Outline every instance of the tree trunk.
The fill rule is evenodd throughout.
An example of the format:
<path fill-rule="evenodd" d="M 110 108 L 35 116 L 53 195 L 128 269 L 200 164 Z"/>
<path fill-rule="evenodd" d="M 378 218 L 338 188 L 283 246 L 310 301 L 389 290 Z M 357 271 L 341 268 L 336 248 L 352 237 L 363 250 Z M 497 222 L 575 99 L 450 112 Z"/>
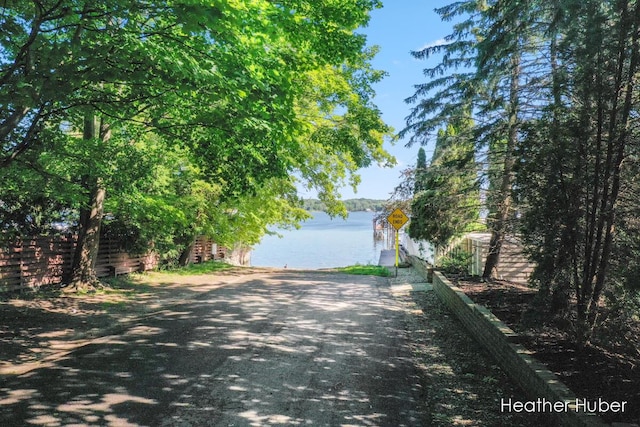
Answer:
<path fill-rule="evenodd" d="M 186 245 L 181 254 L 178 260 L 178 265 L 182 267 L 189 265 L 191 261 L 191 254 L 195 246 L 195 243 L 196 239 L 194 236 Z"/>
<path fill-rule="evenodd" d="M 491 279 L 499 277 L 497 268 L 499 261 L 501 250 L 505 235 L 504 231 L 494 228 L 492 231 L 488 252 L 483 272 L 482 279 Z M 504 223 L 501 219 L 497 220 Z"/>
<path fill-rule="evenodd" d="M 604 167 L 602 197 L 593 203 L 599 202 L 599 216 L 596 231 L 596 240 L 587 259 L 589 263 L 583 278 L 581 293 L 578 297 L 577 341 L 580 349 L 589 343 L 599 314 L 600 301 L 606 285 L 607 270 L 610 262 L 615 230 L 617 203 L 620 195 L 622 166 L 632 124 L 633 101 L 637 71 L 640 66 L 640 51 L 637 46 L 640 35 L 640 3 L 636 3 L 633 14 L 629 17 L 628 3 L 621 3 L 622 9 L 620 13 L 622 23 L 618 48 L 618 66 L 616 76 L 616 90 L 610 113 L 607 152 Z M 627 41 L 631 34 L 631 44 Z"/>
<path fill-rule="evenodd" d="M 90 205 L 82 210 L 80 218 L 80 226 L 77 244 L 73 260 L 71 278 L 70 282 L 72 286 L 78 289 L 89 286 L 95 283 L 97 279 L 95 272 L 95 268 L 98 252 L 102 219 L 103 215 L 103 205 L 105 194 L 105 188 L 101 184 L 101 180 L 96 179 L 93 185 L 90 196 L 91 200 Z"/>
<path fill-rule="evenodd" d="M 74 255 L 69 283 L 73 288 L 78 289 L 91 286 L 97 282 L 95 267 L 97 259 L 102 221 L 104 212 L 104 201 L 106 190 L 100 177 L 93 177 L 85 176 L 82 183 L 89 192 L 89 203 L 80 211 L 78 239 Z M 94 114 L 90 113 L 85 116 L 83 138 L 87 140 L 99 137 L 102 142 L 107 142 L 110 137 L 110 131 L 108 125 L 100 124 L 99 134 L 97 133 L 96 118 Z"/>
<path fill-rule="evenodd" d="M 520 73 L 520 52 L 515 52 L 511 60 L 512 70 L 509 101 L 508 132 L 507 143 L 505 148 L 501 186 L 499 192 L 499 200 L 497 208 L 496 218 L 491 228 L 492 232 L 489 248 L 482 277 L 486 279 L 496 278 L 501 249 L 503 244 L 507 229 L 507 224 L 512 211 L 512 197 L 513 171 L 515 164 L 514 152 L 517 144 L 518 134 L 518 97 Z"/>

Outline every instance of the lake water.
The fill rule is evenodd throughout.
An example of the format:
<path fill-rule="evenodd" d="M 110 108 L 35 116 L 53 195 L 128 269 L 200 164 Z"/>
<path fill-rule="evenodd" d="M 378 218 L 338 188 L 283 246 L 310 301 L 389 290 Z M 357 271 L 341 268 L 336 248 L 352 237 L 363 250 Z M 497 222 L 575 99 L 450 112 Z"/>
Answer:
<path fill-rule="evenodd" d="M 301 228 L 296 230 L 276 230 L 284 237 L 270 236 L 265 236 L 260 244 L 254 247 L 251 256 L 251 265 L 265 267 L 282 267 L 306 269 L 315 269 L 347 266 L 358 264 L 378 264 L 380 252 L 384 247 L 384 241 L 374 241 L 372 221 L 375 215 L 373 212 L 351 212 L 346 220 L 339 218 L 331 219 L 325 212 L 313 212 L 314 217 L 301 224 Z"/>

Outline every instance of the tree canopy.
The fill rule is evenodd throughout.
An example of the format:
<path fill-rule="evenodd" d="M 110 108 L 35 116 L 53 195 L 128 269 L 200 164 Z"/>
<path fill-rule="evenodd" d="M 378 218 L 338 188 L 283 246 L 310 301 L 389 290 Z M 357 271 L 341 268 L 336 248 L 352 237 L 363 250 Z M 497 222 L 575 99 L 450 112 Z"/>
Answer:
<path fill-rule="evenodd" d="M 446 130 L 441 130 L 438 135 L 434 152 L 430 164 L 421 168 L 417 167 L 415 177 L 414 192 L 411 204 L 411 221 L 408 228 L 409 235 L 413 238 L 427 240 L 437 245 L 447 245 L 453 238 L 473 229 L 477 223 L 480 207 L 474 141 L 461 135 L 468 135 L 466 127 L 472 126 L 467 120 L 448 126 Z M 417 166 L 421 164 L 422 160 L 419 154 Z"/>
<path fill-rule="evenodd" d="M 640 243 L 632 236 L 638 219 L 637 186 L 633 177 L 637 167 L 637 79 L 640 62 L 640 1 L 594 1 L 557 0 L 553 1 L 465 0 L 435 10 L 444 21 L 457 20 L 445 43 L 413 53 L 423 60 L 439 54 L 440 63 L 424 71 L 428 80 L 417 85 L 415 94 L 407 100 L 414 105 L 402 134 L 410 136 L 410 143 L 427 143 L 452 122 L 474 118 L 474 123 L 467 133 L 476 143 L 476 160 L 481 164 L 479 180 L 488 217 L 486 222 L 493 235 L 484 275 L 492 274 L 505 233 L 518 233 L 537 266 L 532 280 L 540 289 L 541 308 L 570 320 L 575 340 L 582 346 L 589 342 L 601 319 L 603 298 L 610 306 L 638 308 L 635 249 Z M 440 188 L 437 182 L 431 182 L 414 198 Z M 448 174 L 441 172 L 435 178 L 446 181 Z"/>
<path fill-rule="evenodd" d="M 0 219 L 3 235 L 48 232 L 62 225 L 81 230 L 99 230 L 102 224 L 147 246 L 149 241 L 171 253 L 188 247 L 195 234 L 204 233 L 222 243 L 237 241 L 254 244 L 270 223 L 291 224 L 306 216 L 296 193 L 296 184 L 315 188 L 334 213 L 345 212 L 338 195 L 339 186 L 358 184 L 357 169 L 375 163 L 392 164 L 394 160 L 381 146 L 391 132 L 372 101 L 372 84 L 385 75 L 369 66 L 375 51 L 356 30 L 367 24 L 370 10 L 382 6 L 378 0 L 327 0 L 147 2 L 19 1 L 6 3 L 2 10 L 0 49 L 0 179 Z M 37 186 L 24 186 L 25 182 L 42 183 Z"/>

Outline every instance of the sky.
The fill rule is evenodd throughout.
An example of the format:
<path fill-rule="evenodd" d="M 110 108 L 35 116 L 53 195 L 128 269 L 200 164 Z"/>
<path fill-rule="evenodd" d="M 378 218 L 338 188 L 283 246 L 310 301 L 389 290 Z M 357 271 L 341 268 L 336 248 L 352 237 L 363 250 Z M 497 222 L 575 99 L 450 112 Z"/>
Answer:
<path fill-rule="evenodd" d="M 437 43 L 452 32 L 452 23 L 441 21 L 433 9 L 451 3 L 449 0 L 383 0 L 384 7 L 373 11 L 368 26 L 358 31 L 367 35 L 368 46 L 379 45 L 380 51 L 372 62 L 373 68 L 386 71 L 388 75 L 383 81 L 374 85 L 376 95 L 374 102 L 380 110 L 384 121 L 397 132 L 405 128 L 405 119 L 410 113 L 412 106 L 403 101 L 414 94 L 414 85 L 425 82 L 423 70 L 437 65 L 437 59 L 419 60 L 412 57 L 410 52 Z M 362 181 L 355 194 L 349 186 L 340 190 L 343 199 L 357 198 L 388 199 L 393 190 L 400 183 L 400 172 L 408 167 L 415 166 L 419 146 L 405 147 L 406 139 L 396 141 L 394 145 L 385 144 L 386 150 L 395 156 L 398 164 L 393 168 L 381 168 L 375 165 L 359 171 Z M 425 147 L 428 159 L 433 148 L 431 143 Z M 311 193 L 302 193 L 302 197 L 316 197 Z"/>

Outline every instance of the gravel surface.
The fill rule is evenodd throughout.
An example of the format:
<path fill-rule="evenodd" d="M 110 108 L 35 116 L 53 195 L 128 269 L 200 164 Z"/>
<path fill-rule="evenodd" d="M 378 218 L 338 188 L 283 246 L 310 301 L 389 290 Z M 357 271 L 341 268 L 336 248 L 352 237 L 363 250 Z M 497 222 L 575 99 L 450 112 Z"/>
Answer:
<path fill-rule="evenodd" d="M 1 345 L 0 425 L 93 426 L 265 426 L 269 425 L 394 426 L 466 425 L 509 426 L 550 425 L 530 416 L 508 417 L 498 411 L 501 397 L 523 399 L 523 395 L 485 355 L 441 305 L 413 268 L 398 270 L 398 277 L 389 279 L 322 272 L 264 270 L 192 277 L 147 276 L 127 299 L 121 293 L 94 295 L 87 301 L 66 295 L 3 301 Z M 18 335 L 23 343 L 8 346 Z"/>
<path fill-rule="evenodd" d="M 490 355 L 468 335 L 464 327 L 457 319 L 439 300 L 433 291 L 413 292 L 406 287 L 407 282 L 415 289 L 425 281 L 414 268 L 398 269 L 398 278 L 391 278 L 392 289 L 402 289 L 404 284 L 404 292 L 394 292 L 396 298 L 405 308 L 406 328 L 414 359 L 424 379 L 424 394 L 430 417 L 428 426 L 527 426 L 556 425 L 554 421 L 538 414 L 524 413 L 504 413 L 500 411 L 501 399 L 529 400 L 523 391 L 495 364 Z"/>

